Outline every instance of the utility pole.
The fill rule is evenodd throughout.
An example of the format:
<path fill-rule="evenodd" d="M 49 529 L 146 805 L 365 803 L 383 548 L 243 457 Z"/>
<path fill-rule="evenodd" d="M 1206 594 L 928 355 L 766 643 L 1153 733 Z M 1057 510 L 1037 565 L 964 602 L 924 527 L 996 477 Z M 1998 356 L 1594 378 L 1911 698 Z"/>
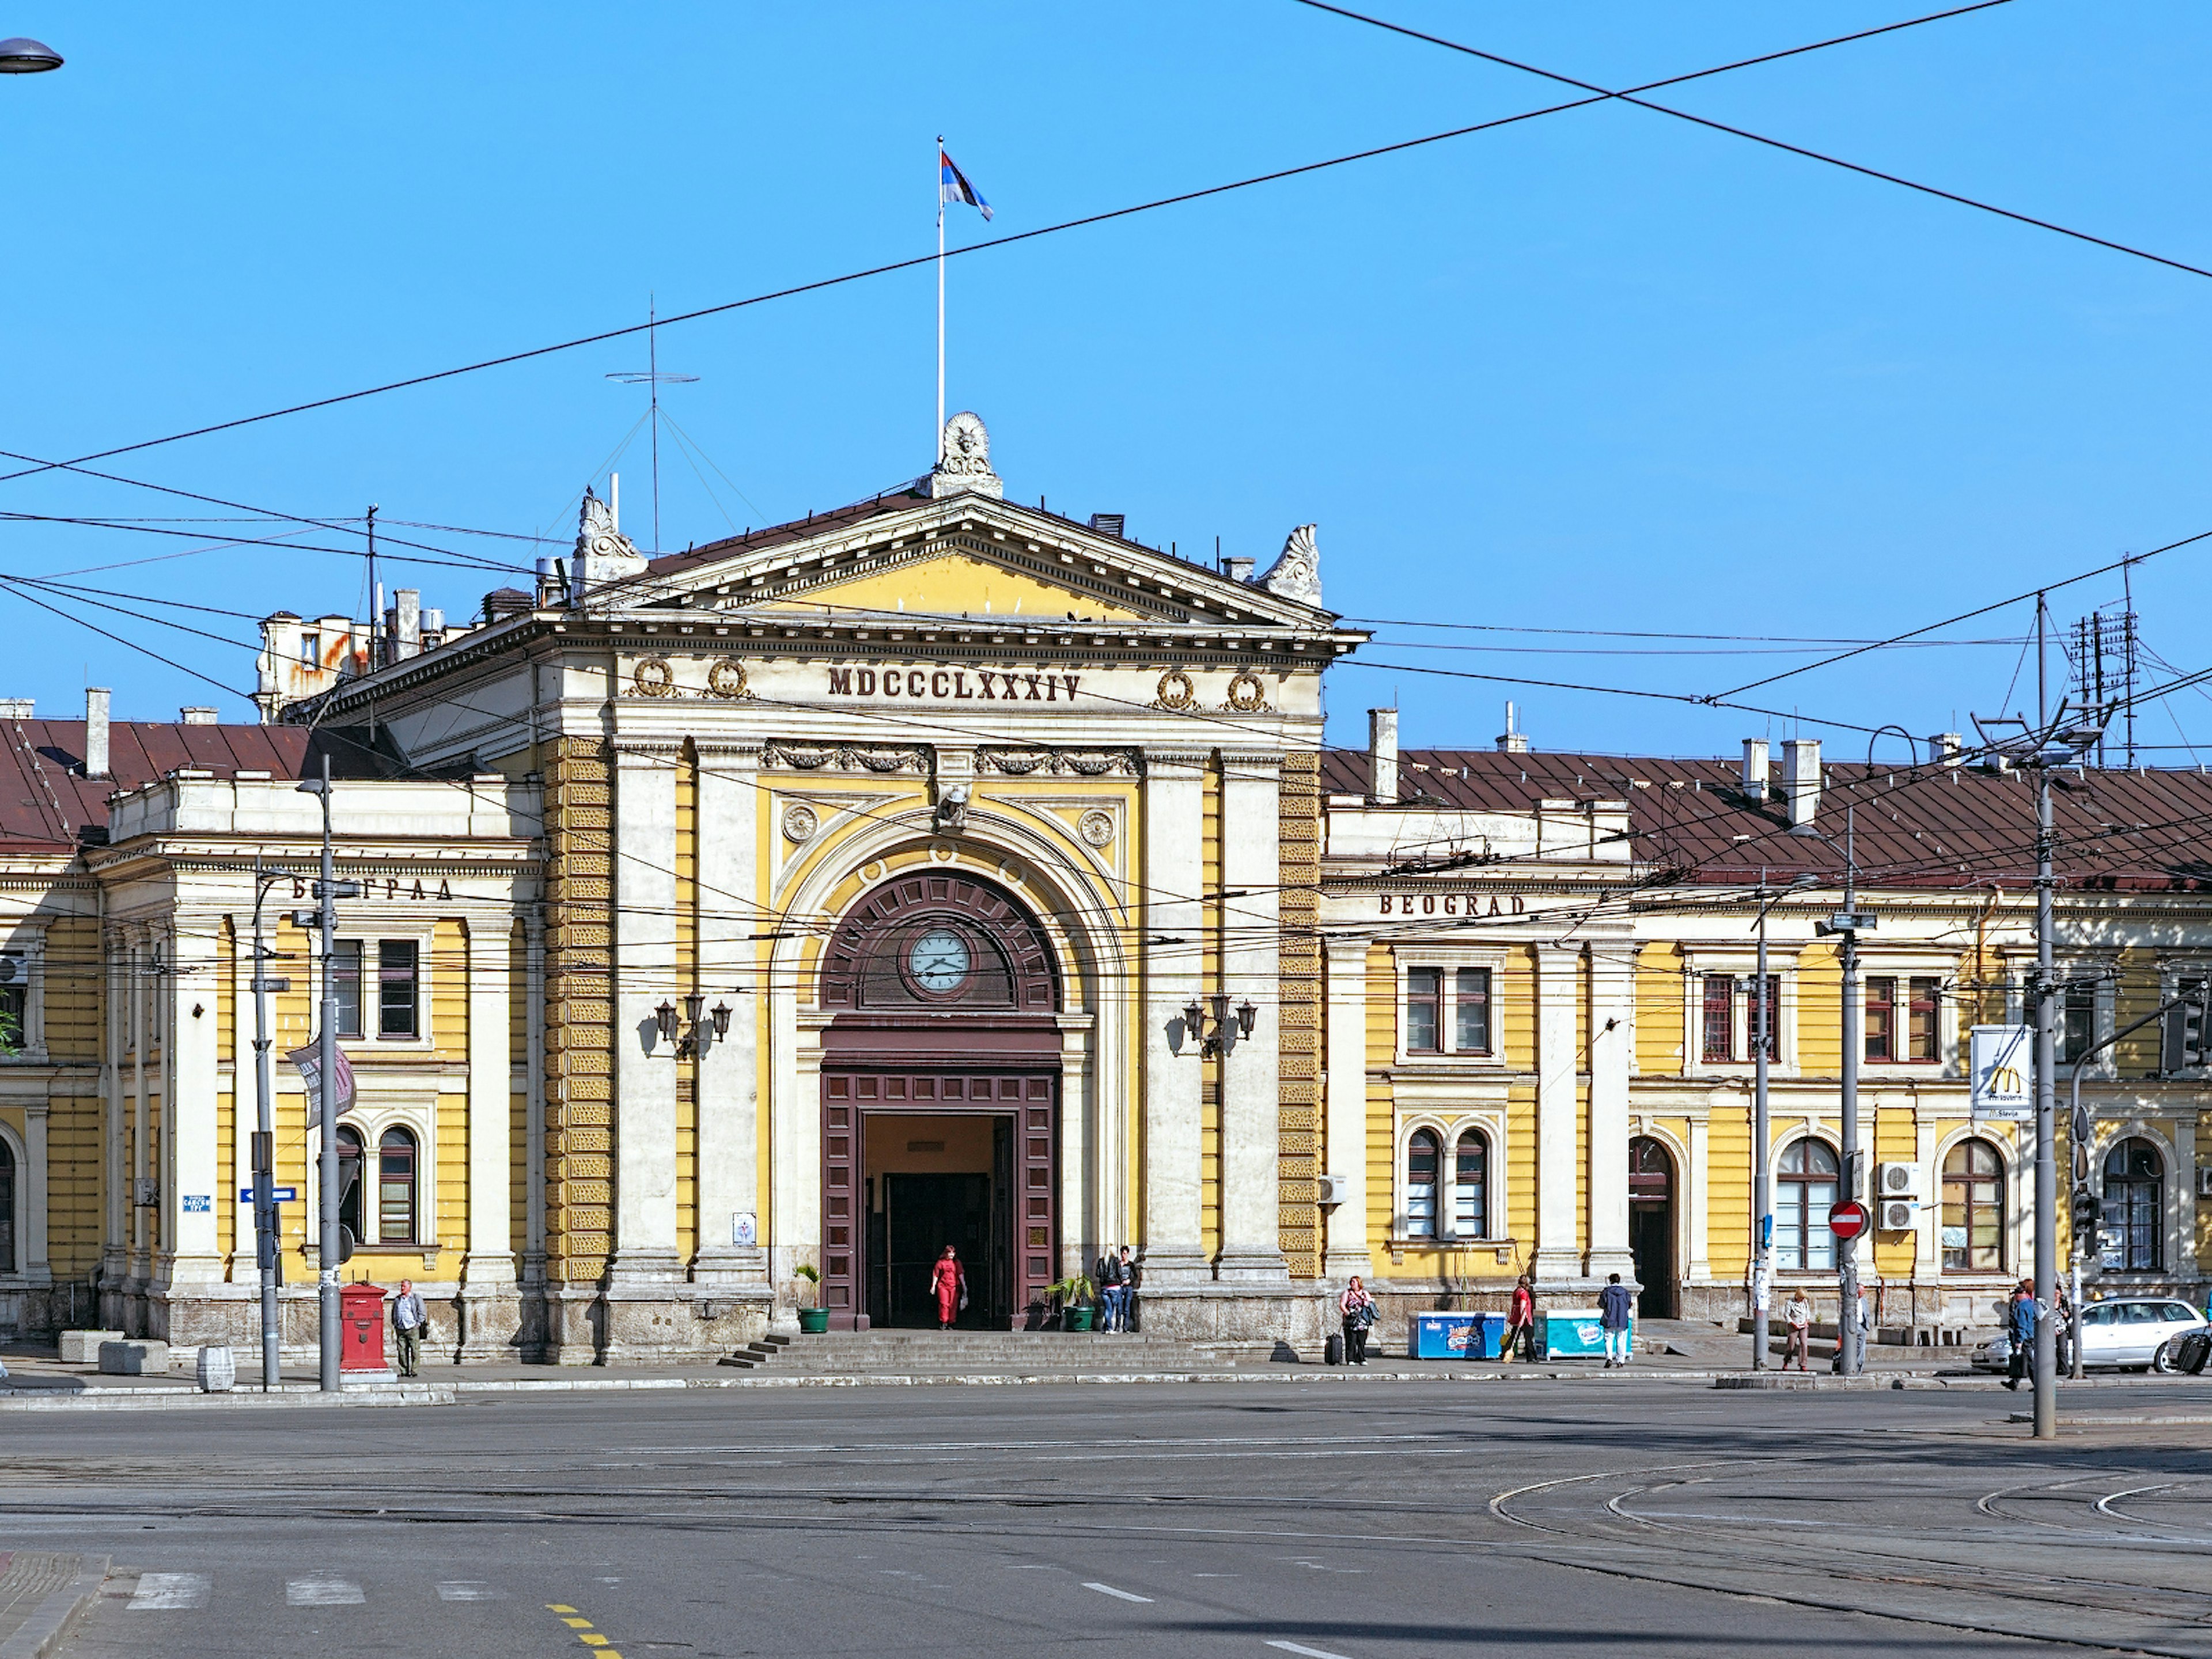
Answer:
<path fill-rule="evenodd" d="M 260 1291 L 263 1384 L 264 1393 L 276 1389 L 280 1380 L 280 1323 L 278 1287 L 281 1237 L 273 1176 L 273 1083 L 269 993 L 289 988 L 289 980 L 269 978 L 264 965 L 272 954 L 264 948 L 261 910 L 271 883 L 289 877 L 264 874 L 257 857 L 253 926 L 252 988 L 255 998 L 255 1035 L 252 1044 L 256 1056 L 257 1128 L 251 1143 L 254 1215 Z"/>
<path fill-rule="evenodd" d="M 2038 806 L 2036 918 L 2038 954 L 2035 990 L 2035 1069 L 2036 1073 L 2034 1255 L 2035 1293 L 2039 1307 L 2033 1338 L 2033 1438 L 2056 1439 L 2056 1347 L 2053 1315 L 2057 1305 L 2055 1124 L 2055 1029 L 2053 908 L 2053 822 L 2048 750 L 2051 731 L 2047 677 L 2047 610 L 2044 593 L 2037 595 L 2039 728 L 2037 765 Z"/>
<path fill-rule="evenodd" d="M 1753 1370 L 1766 1370 L 1770 1340 L 1769 1320 L 1771 1291 L 1771 1160 L 1768 1058 L 1772 1018 L 1768 1004 L 1769 966 L 1766 924 L 1770 905 L 1766 890 L 1767 871 L 1761 867 L 1756 969 L 1752 1006 L 1757 1015 L 1754 1029 L 1754 1241 L 1753 1249 Z"/>
<path fill-rule="evenodd" d="M 1841 935 L 1841 1063 L 1842 1197 L 1857 1202 L 1862 1187 L 1858 1103 L 1859 1069 L 1863 1054 L 1863 1012 L 1857 940 L 1858 932 L 1876 928 L 1879 917 L 1858 909 L 1856 899 L 1855 807 L 1846 812 L 1846 875 L 1842 909 L 1817 926 L 1818 933 Z M 1838 1240 L 1838 1370 L 1854 1376 L 1863 1368 L 1864 1333 L 1859 1316 L 1860 1292 L 1856 1237 Z"/>
<path fill-rule="evenodd" d="M 301 913 L 319 927 L 322 962 L 322 983 L 317 1085 L 320 1107 L 319 1292 L 319 1387 L 325 1393 L 339 1391 L 341 1322 L 338 1275 L 343 1253 L 339 1161 L 336 1137 L 337 1111 L 337 990 L 334 978 L 336 899 L 360 896 L 359 882 L 337 883 L 335 874 L 330 764 L 327 753 L 322 757 L 321 777 L 301 784 L 301 791 L 320 796 L 322 813 L 320 877 L 313 885 L 317 910 Z"/>

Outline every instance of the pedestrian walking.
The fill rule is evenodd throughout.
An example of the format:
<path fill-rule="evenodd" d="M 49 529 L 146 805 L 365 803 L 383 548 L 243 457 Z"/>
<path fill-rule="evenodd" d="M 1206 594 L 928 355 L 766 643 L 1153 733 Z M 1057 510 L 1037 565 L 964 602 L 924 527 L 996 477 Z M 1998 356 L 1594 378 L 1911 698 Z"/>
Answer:
<path fill-rule="evenodd" d="M 2025 1375 L 2033 1388 L 2034 1384 L 2031 1366 L 2037 1322 L 2040 1310 L 2033 1291 L 2032 1281 L 2023 1279 L 2014 1292 L 2008 1309 L 2008 1328 L 2011 1344 L 2006 1388 L 2015 1392 Z"/>
<path fill-rule="evenodd" d="M 1607 1370 L 1627 1365 L 1631 1355 L 1633 1308 L 1633 1293 L 1622 1282 L 1619 1273 L 1613 1273 L 1600 1294 L 1601 1322 L 1604 1338 Z"/>
<path fill-rule="evenodd" d="M 1376 1318 L 1376 1307 L 1359 1275 L 1353 1275 L 1340 1298 L 1340 1310 L 1346 1364 L 1364 1366 L 1368 1331 Z"/>
<path fill-rule="evenodd" d="M 1098 1267 L 1098 1291 L 1100 1300 L 1100 1320 L 1098 1328 L 1102 1333 L 1113 1333 L 1124 1328 L 1126 1320 L 1127 1273 L 1124 1260 L 1110 1249 L 1100 1258 Z"/>
<path fill-rule="evenodd" d="M 1524 1273 L 1518 1279 L 1510 1297 L 1507 1322 L 1501 1343 L 1500 1361 L 1510 1363 L 1514 1356 L 1516 1343 L 1521 1346 L 1524 1357 L 1533 1362 L 1535 1310 L 1530 1278 Z"/>
<path fill-rule="evenodd" d="M 968 1291 L 963 1270 L 953 1245 L 946 1244 L 933 1267 L 930 1289 L 938 1304 L 940 1331 L 951 1328 L 958 1315 L 968 1304 Z"/>
<path fill-rule="evenodd" d="M 427 1312 L 422 1297 L 414 1289 L 410 1279 L 403 1279 L 393 1304 L 392 1318 L 396 1336 L 400 1376 L 411 1378 L 418 1375 L 420 1344 L 427 1322 Z"/>
<path fill-rule="evenodd" d="M 1808 1369 L 1807 1362 L 1809 1352 L 1809 1333 L 1814 1310 L 1802 1291 L 1793 1289 L 1782 1311 L 1786 1329 L 1785 1351 L 1780 1369 L 1787 1370 L 1793 1353 L 1796 1358 L 1799 1370 L 1804 1371 Z"/>

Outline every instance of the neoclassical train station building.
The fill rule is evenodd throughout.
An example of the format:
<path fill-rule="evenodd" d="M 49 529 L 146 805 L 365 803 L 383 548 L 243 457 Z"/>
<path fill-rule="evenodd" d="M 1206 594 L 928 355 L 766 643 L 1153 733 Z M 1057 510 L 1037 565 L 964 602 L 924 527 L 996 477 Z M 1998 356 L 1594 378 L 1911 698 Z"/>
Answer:
<path fill-rule="evenodd" d="M 2031 947 L 2033 794 L 2021 776 L 1937 745 L 1910 764 L 1826 761 L 1809 739 L 1705 762 L 1546 753 L 1516 731 L 1455 750 L 1401 750 L 1387 710 L 1360 750 L 1324 745 L 1322 676 L 1367 638 L 1326 610 L 1315 527 L 1291 528 L 1273 561 L 1194 564 L 1128 537 L 1118 514 L 1075 520 L 1008 499 L 975 416 L 957 416 L 935 470 L 909 488 L 676 555 L 646 557 L 589 493 L 573 552 L 453 625 L 407 592 L 379 626 L 281 612 L 264 623 L 258 726 L 112 720 L 102 693 L 70 720 L 0 702 L 0 1329 L 108 1324 L 179 1341 L 254 1340 L 252 945 L 257 897 L 272 950 L 274 1052 L 302 1048 L 327 973 L 357 1091 L 338 1128 L 352 1277 L 418 1281 L 445 1359 L 617 1362 L 725 1352 L 818 1297 L 835 1327 L 921 1323 L 929 1261 L 951 1243 L 969 1263 L 972 1324 L 1036 1324 L 1057 1280 L 1125 1243 L 1142 1255 L 1147 1327 L 1212 1342 L 1316 1349 L 1347 1275 L 1365 1274 L 1391 1313 L 1496 1301 L 1524 1271 L 1550 1298 L 1582 1304 L 1611 1271 L 1640 1283 L 1645 1313 L 1730 1319 L 1744 1310 L 1750 1258 L 1753 920 L 1768 917 L 1776 1264 L 1784 1283 L 1832 1287 L 1841 1053 L 1860 1042 L 1877 1321 L 1932 1333 L 1978 1324 L 2032 1249 L 2023 1126 L 1971 1113 L 1963 1061 L 1972 1026 L 2019 1018 Z M 2212 782 L 2196 772 L 2086 770 L 2063 780 L 2064 1030 L 2075 1056 L 2212 967 L 2204 840 Z M 2201 1285 L 2197 1134 L 2207 1070 L 2197 1036 L 2154 1026 L 2084 1062 L 2105 1225 L 2087 1249 L 2110 1285 Z M 279 1066 L 276 1115 L 289 1343 L 313 1343 L 315 1176 L 299 1077 Z M 340 874 L 358 881 L 329 962 L 295 919 L 319 846 L 320 804 L 297 787 L 329 763 Z M 1846 1012 L 1826 917 L 1838 907 L 1848 811 L 1869 936 L 1863 1006 Z"/>

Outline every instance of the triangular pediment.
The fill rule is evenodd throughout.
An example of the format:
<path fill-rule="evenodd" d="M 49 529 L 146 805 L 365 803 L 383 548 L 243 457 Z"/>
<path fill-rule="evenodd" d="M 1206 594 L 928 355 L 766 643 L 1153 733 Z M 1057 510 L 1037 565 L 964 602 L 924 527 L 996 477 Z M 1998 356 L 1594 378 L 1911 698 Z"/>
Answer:
<path fill-rule="evenodd" d="M 669 608 L 753 612 L 789 611 L 842 616 L 877 613 L 975 618 L 1000 616 L 1153 624 L 1328 629 L 1331 613 L 1223 573 L 1035 508 L 969 492 L 943 499 L 903 494 L 660 560 L 637 581 L 605 590 L 587 608 L 625 611 Z"/>

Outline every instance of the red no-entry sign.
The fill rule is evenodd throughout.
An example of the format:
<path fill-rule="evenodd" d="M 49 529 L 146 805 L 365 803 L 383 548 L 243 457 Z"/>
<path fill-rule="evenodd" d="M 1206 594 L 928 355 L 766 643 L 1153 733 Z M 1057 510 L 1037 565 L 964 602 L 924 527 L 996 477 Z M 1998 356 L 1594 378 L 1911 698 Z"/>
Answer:
<path fill-rule="evenodd" d="M 1854 1200 L 1846 1200 L 1833 1206 L 1828 1213 L 1827 1223 L 1832 1231 L 1838 1237 L 1846 1238 L 1856 1237 L 1867 1230 L 1870 1220 L 1869 1213 L 1865 1206 Z"/>

